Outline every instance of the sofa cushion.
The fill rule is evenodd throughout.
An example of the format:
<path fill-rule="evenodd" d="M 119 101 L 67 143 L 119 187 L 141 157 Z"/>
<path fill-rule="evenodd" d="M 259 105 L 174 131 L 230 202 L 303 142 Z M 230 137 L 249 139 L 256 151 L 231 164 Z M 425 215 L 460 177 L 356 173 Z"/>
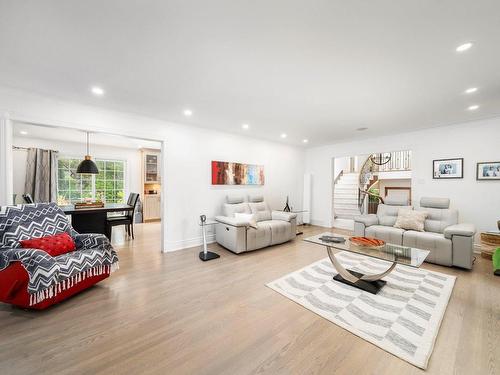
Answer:
<path fill-rule="evenodd" d="M 413 206 L 390 205 L 384 204 L 379 204 L 377 210 L 377 215 L 378 221 L 380 225 L 391 226 L 391 227 L 395 224 L 398 214 L 399 208 L 404 208 L 411 209 Z"/>
<path fill-rule="evenodd" d="M 431 251 L 426 260 L 427 261 L 433 263 L 450 266 L 453 264 L 452 249 L 452 241 L 444 237 L 443 234 L 431 232 L 419 232 L 410 230 L 405 232 L 403 236 L 403 245 Z"/>
<path fill-rule="evenodd" d="M 244 201 L 244 197 L 239 195 L 228 195 L 226 198 L 227 203 L 230 204 L 236 204 L 243 203 Z"/>
<path fill-rule="evenodd" d="M 424 228 L 426 232 L 443 233 L 445 228 L 458 223 L 458 211 L 454 209 L 444 209 L 424 207 L 420 207 L 415 210 L 421 211 L 425 211 L 428 215 L 425 221 Z"/>
<path fill-rule="evenodd" d="M 271 220 L 272 218 L 271 210 L 270 209 L 266 202 L 258 202 L 256 203 L 248 203 L 249 206 L 252 213 L 255 215 L 257 222 Z"/>
<path fill-rule="evenodd" d="M 240 213 L 235 213 L 234 215 L 235 219 L 248 222 L 250 227 L 257 229 L 257 223 L 255 219 L 255 215 L 254 214 Z"/>
<path fill-rule="evenodd" d="M 39 249 L 45 251 L 50 255 L 54 257 L 73 251 L 77 248 L 72 237 L 68 233 L 64 232 L 51 236 L 45 236 L 40 238 L 36 238 L 25 240 L 20 241 L 22 247 L 25 248 Z"/>
<path fill-rule="evenodd" d="M 223 203 L 223 215 L 229 217 L 235 217 L 234 214 L 237 213 L 251 213 L 248 203 L 244 203 L 232 204 L 225 203 L 224 205 Z"/>
<path fill-rule="evenodd" d="M 263 202 L 264 200 L 264 199 L 263 195 L 252 195 L 250 196 L 249 197 L 249 202 L 257 203 L 259 202 Z"/>
<path fill-rule="evenodd" d="M 291 235 L 292 226 L 290 222 L 279 220 L 268 220 L 266 221 L 262 221 L 257 224 L 261 225 L 265 225 L 270 227 L 271 231 L 271 242 L 273 245 L 282 243 L 286 242 L 291 238 L 290 233 Z"/>
<path fill-rule="evenodd" d="M 373 225 L 366 228 L 365 232 L 365 236 L 369 237 L 373 237 L 384 240 L 389 243 L 400 245 L 402 244 L 403 234 L 404 230 L 399 228 L 391 227 L 393 226 L 377 225 Z"/>
<path fill-rule="evenodd" d="M 12 206 L 4 206 L 0 212 L 0 248 L 21 247 L 19 241 L 39 237 L 54 235 L 62 232 L 66 232 L 72 236 L 77 234 L 72 228 L 65 214 L 59 206 L 55 203 L 37 203 L 35 204 Z"/>
<path fill-rule="evenodd" d="M 394 225 L 395 228 L 399 228 L 407 230 L 424 231 L 424 223 L 427 216 L 427 212 L 423 211 L 419 211 L 408 209 L 399 209 L 396 222 Z"/>
<path fill-rule="evenodd" d="M 448 209 L 450 204 L 450 199 L 446 198 L 423 197 L 422 197 L 420 201 L 420 207 L 435 208 L 444 209 Z"/>
<path fill-rule="evenodd" d="M 246 233 L 247 239 L 247 251 L 263 248 L 271 245 L 272 233 L 271 225 L 269 223 L 257 222 L 257 229 L 250 227 L 248 228 Z"/>

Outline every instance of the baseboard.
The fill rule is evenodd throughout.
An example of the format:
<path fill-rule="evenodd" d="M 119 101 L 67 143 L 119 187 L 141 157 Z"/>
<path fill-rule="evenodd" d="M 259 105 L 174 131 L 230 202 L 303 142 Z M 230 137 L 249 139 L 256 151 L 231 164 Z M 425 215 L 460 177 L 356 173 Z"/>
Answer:
<path fill-rule="evenodd" d="M 311 219 L 309 225 L 312 225 L 321 227 L 330 228 L 330 225 L 327 225 L 329 224 L 321 220 L 317 220 Z"/>
<path fill-rule="evenodd" d="M 166 241 L 166 248 L 165 252 L 170 252 L 177 251 L 198 246 L 202 247 L 203 241 L 203 236 L 193 238 L 184 240 L 174 241 Z M 207 234 L 207 244 L 215 243 L 215 234 L 213 233 L 211 234 Z"/>
<path fill-rule="evenodd" d="M 481 252 L 481 245 L 476 243 L 475 243 L 473 247 L 473 252 L 476 254 L 480 254 Z"/>

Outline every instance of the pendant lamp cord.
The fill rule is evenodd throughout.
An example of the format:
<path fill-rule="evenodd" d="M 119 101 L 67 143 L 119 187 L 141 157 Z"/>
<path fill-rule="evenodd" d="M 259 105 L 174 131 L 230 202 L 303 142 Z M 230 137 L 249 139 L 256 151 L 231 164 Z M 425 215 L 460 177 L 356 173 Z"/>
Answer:
<path fill-rule="evenodd" d="M 90 155 L 89 150 L 89 132 L 87 132 L 87 155 Z"/>

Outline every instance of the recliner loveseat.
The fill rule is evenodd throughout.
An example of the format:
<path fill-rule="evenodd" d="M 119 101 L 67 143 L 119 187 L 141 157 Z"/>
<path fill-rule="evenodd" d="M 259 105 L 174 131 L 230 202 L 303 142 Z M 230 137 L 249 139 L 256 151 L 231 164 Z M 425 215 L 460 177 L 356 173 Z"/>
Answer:
<path fill-rule="evenodd" d="M 223 206 L 223 215 L 215 218 L 217 222 L 216 227 L 216 239 L 217 243 L 235 253 L 240 253 L 254 250 L 286 242 L 296 237 L 296 214 L 287 212 L 277 211 L 272 211 L 262 196 L 254 196 L 249 198 L 249 202 L 245 202 L 243 197 L 227 197 L 227 201 Z M 253 228 L 248 220 L 244 220 L 235 218 L 235 213 L 253 214 L 258 228 Z"/>
<path fill-rule="evenodd" d="M 426 259 L 427 262 L 448 266 L 455 266 L 468 269 L 472 269 L 475 227 L 471 224 L 458 224 L 458 210 L 449 208 L 450 201 L 446 198 L 439 198 L 421 197 L 420 206 L 414 209 L 421 211 L 425 211 L 428 215 L 425 221 L 423 232 L 402 229 L 394 227 L 400 208 L 413 209 L 408 204 L 406 199 L 386 198 L 385 204 L 379 204 L 376 214 L 361 215 L 354 218 L 354 235 L 379 238 L 390 243 L 429 250 L 431 252 Z"/>

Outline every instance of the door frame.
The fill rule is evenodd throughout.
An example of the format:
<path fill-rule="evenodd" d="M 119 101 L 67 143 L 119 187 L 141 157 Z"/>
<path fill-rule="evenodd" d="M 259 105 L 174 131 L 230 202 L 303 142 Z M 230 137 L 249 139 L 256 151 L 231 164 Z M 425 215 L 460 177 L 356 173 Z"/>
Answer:
<path fill-rule="evenodd" d="M 155 138 L 144 137 L 142 134 L 136 134 L 136 132 L 115 130 L 111 131 L 97 128 L 89 125 L 81 124 L 71 124 L 59 123 L 51 119 L 37 119 L 20 116 L 12 116 L 7 112 L 0 114 L 0 206 L 12 204 L 13 188 L 13 122 L 23 122 L 54 129 L 61 128 L 82 131 L 88 131 L 97 134 L 119 135 L 123 137 L 139 139 L 149 141 L 159 142 L 161 146 L 161 175 L 166 177 L 166 154 L 167 140 L 161 137 Z M 166 184 L 161 183 L 161 233 L 160 252 L 166 252 L 166 222 L 167 218 L 166 211 L 166 203 L 167 189 Z"/>

